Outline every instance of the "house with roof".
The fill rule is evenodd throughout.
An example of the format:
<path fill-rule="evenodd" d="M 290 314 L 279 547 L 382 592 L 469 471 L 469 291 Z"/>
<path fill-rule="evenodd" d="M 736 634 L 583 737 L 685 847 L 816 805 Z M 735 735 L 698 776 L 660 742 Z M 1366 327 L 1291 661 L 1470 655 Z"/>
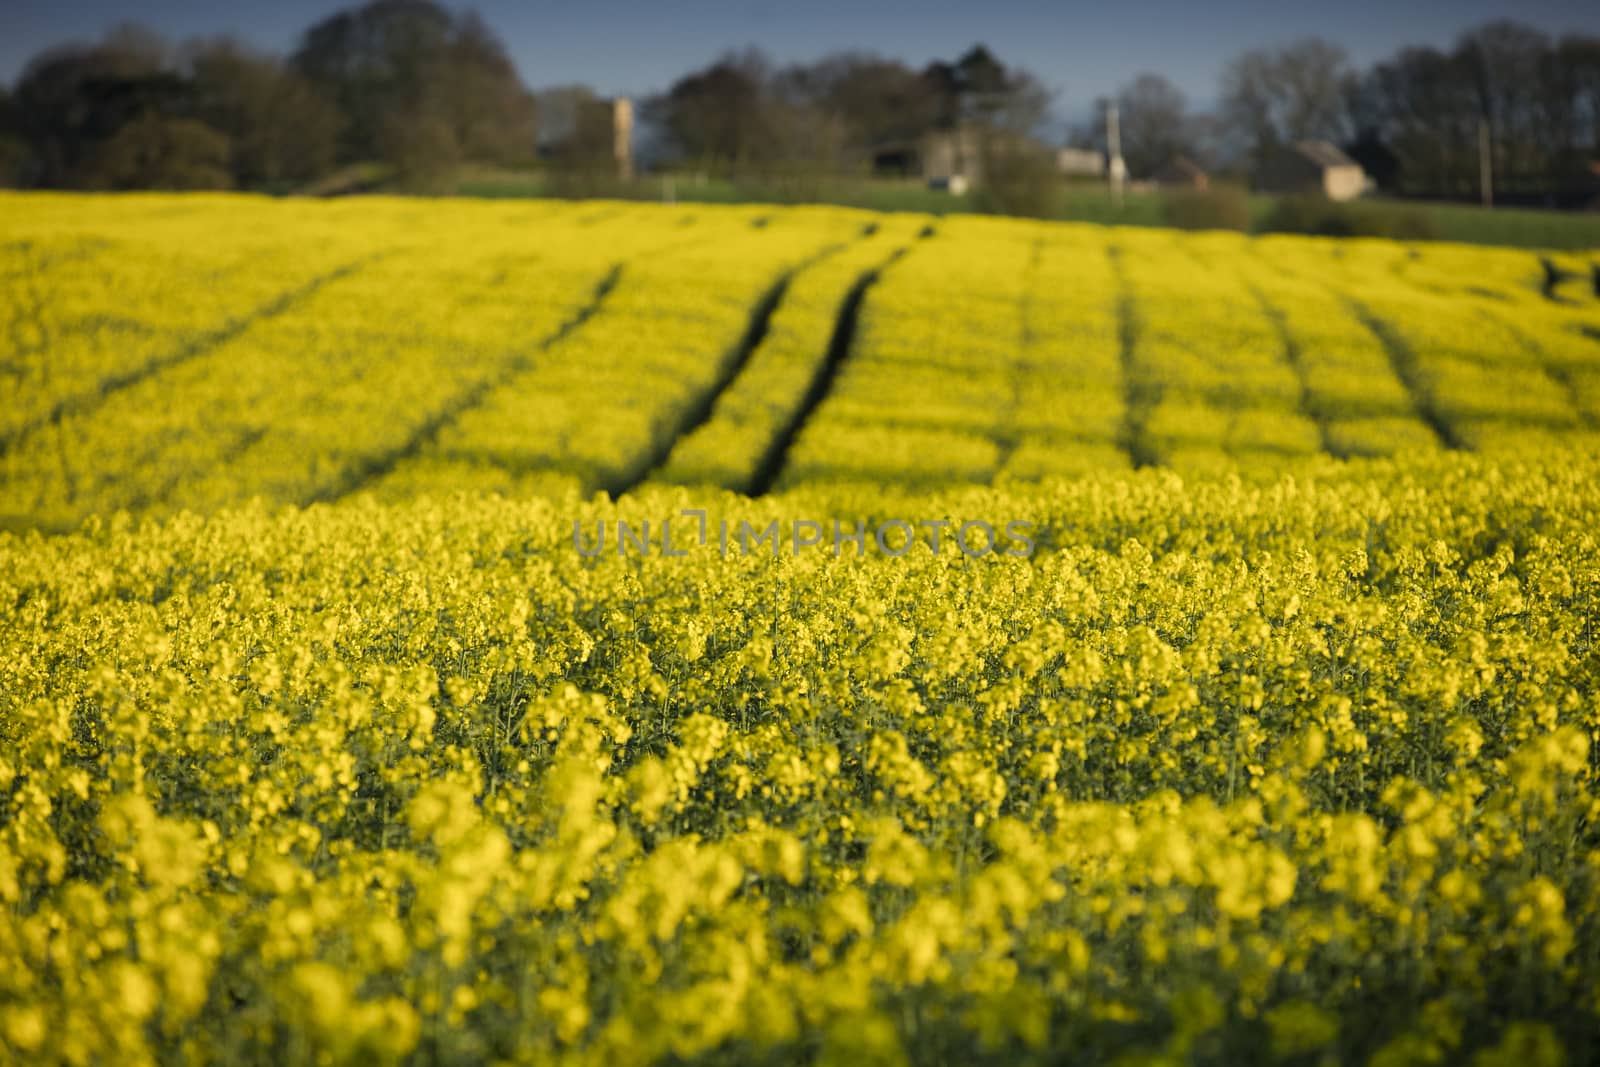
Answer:
<path fill-rule="evenodd" d="M 874 174 L 922 178 L 930 187 L 959 194 L 983 185 L 985 157 L 1002 158 L 1011 153 L 1038 147 L 1037 143 L 1024 135 L 1004 130 L 986 130 L 976 123 L 962 122 L 952 127 L 928 129 L 915 137 L 883 141 L 873 146 L 871 158 Z"/>
<path fill-rule="evenodd" d="M 1059 172 L 1068 177 L 1105 178 L 1107 171 L 1106 154 L 1096 149 L 1073 146 L 1058 148 L 1056 155 L 1056 164 Z"/>
<path fill-rule="evenodd" d="M 1150 177 L 1158 187 L 1169 189 L 1183 189 L 1199 192 L 1205 191 L 1209 186 L 1209 177 L 1206 171 L 1190 157 L 1180 154 L 1171 158 L 1154 172 Z"/>
<path fill-rule="evenodd" d="M 976 129 L 966 124 L 955 128 L 926 130 L 917 135 L 879 142 L 871 150 L 872 172 L 879 176 L 914 177 L 923 179 L 931 187 L 959 194 L 978 184 L 981 174 L 981 153 Z"/>
<path fill-rule="evenodd" d="M 918 151 L 923 177 L 931 187 L 943 189 L 958 194 L 981 184 L 983 156 L 980 143 L 980 131 L 972 124 L 962 123 L 951 129 L 936 129 L 925 132 L 918 140 Z"/>
<path fill-rule="evenodd" d="M 1279 193 L 1307 193 L 1320 194 L 1333 201 L 1346 201 L 1362 195 L 1369 187 L 1369 180 L 1362 167 L 1336 146 L 1325 140 L 1309 140 L 1283 145 L 1269 154 L 1257 171 L 1254 184 L 1261 191 Z"/>

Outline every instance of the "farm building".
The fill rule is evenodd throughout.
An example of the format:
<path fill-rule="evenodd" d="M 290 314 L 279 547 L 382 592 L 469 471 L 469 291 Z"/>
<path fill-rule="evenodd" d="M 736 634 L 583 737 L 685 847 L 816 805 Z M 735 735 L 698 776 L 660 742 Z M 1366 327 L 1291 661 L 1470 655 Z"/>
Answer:
<path fill-rule="evenodd" d="M 1344 201 L 1356 198 L 1367 190 L 1368 178 L 1362 167 L 1336 146 L 1326 140 L 1311 140 L 1282 146 L 1268 157 L 1256 174 L 1256 186 L 1263 191 L 1281 193 L 1320 193 L 1331 200 Z"/>
<path fill-rule="evenodd" d="M 983 162 L 985 153 L 1002 157 L 1011 152 L 1040 148 L 1031 138 L 1004 131 L 984 131 L 976 125 L 964 123 L 955 127 L 929 130 L 914 138 L 881 142 L 872 149 L 872 169 L 878 174 L 920 178 L 933 188 L 960 193 L 983 184 Z"/>
<path fill-rule="evenodd" d="M 1104 153 L 1095 149 L 1076 147 L 1063 147 L 1058 150 L 1056 155 L 1057 169 L 1064 175 L 1071 177 L 1104 177 L 1106 173 L 1106 159 Z"/>
<path fill-rule="evenodd" d="M 953 129 L 928 131 L 918 141 L 918 153 L 922 177 L 932 186 L 960 192 L 979 183 L 981 179 L 982 159 L 977 131 L 969 126 L 960 126 Z"/>
<path fill-rule="evenodd" d="M 976 184 L 981 174 L 981 155 L 976 131 L 968 126 L 952 129 L 928 130 L 918 136 L 879 143 L 872 149 L 872 166 L 875 174 L 923 179 L 932 187 L 961 192 Z"/>

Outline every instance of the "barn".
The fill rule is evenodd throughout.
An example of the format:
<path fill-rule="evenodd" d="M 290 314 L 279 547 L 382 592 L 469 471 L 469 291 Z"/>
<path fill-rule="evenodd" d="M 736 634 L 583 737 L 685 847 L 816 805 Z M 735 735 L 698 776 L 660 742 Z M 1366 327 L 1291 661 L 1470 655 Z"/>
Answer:
<path fill-rule="evenodd" d="M 1325 140 L 1308 140 L 1282 146 L 1268 156 L 1257 172 L 1255 184 L 1261 191 L 1279 193 L 1319 193 L 1331 200 L 1346 201 L 1362 195 L 1368 187 L 1368 178 L 1361 166 L 1335 145 Z"/>
<path fill-rule="evenodd" d="M 1179 155 L 1170 159 L 1153 173 L 1151 177 L 1158 187 L 1173 189 L 1185 189 L 1198 192 L 1206 190 L 1209 186 L 1209 177 L 1206 171 L 1189 156 Z"/>

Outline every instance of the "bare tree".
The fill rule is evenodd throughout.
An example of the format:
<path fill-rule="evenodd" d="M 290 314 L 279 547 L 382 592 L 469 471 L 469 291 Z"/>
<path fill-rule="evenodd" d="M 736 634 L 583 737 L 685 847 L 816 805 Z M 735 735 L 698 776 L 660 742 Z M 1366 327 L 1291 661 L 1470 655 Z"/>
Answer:
<path fill-rule="evenodd" d="M 1312 36 L 1282 48 L 1278 54 L 1280 110 L 1283 137 L 1291 141 L 1318 138 L 1338 140 L 1349 134 L 1345 104 L 1346 90 L 1353 73 L 1344 48 Z"/>
<path fill-rule="evenodd" d="M 1551 41 L 1540 31 L 1510 20 L 1496 20 L 1461 35 L 1456 52 L 1471 75 L 1480 118 L 1488 123 L 1493 147 L 1495 173 L 1510 186 L 1546 169 L 1552 152 L 1550 142 L 1542 135 L 1539 104 L 1540 84 L 1545 78 L 1544 61 L 1551 51 Z"/>
<path fill-rule="evenodd" d="M 1055 94 L 1033 73 L 1022 68 L 1013 66 L 1008 68 L 1006 93 L 991 112 L 991 121 L 999 127 L 1021 135 L 1035 135 L 1049 120 Z"/>
<path fill-rule="evenodd" d="M 1572 87 L 1575 136 L 1580 146 L 1600 156 L 1600 37 L 1572 34 L 1562 38 L 1557 48 L 1557 64 L 1569 72 Z"/>
<path fill-rule="evenodd" d="M 1349 132 L 1347 103 L 1353 74 L 1344 51 L 1338 46 L 1313 36 L 1276 49 L 1252 49 L 1235 58 L 1224 71 L 1221 88 L 1221 116 L 1237 145 L 1245 150 L 1253 162 L 1259 164 L 1276 144 L 1315 138 L 1343 139 Z"/>
<path fill-rule="evenodd" d="M 1362 118 L 1372 123 L 1375 137 L 1388 143 L 1399 161 L 1399 184 L 1400 191 L 1469 196 L 1475 188 L 1478 109 L 1470 72 L 1459 56 L 1431 48 L 1410 48 L 1375 66 L 1362 80 Z"/>
<path fill-rule="evenodd" d="M 1122 150 L 1131 174 L 1137 177 L 1148 177 L 1177 155 L 1189 153 L 1192 148 L 1186 98 L 1183 93 L 1162 76 L 1150 72 L 1139 75 L 1119 92 L 1117 102 L 1121 120 Z"/>
<path fill-rule="evenodd" d="M 1555 197 L 1581 203 L 1589 178 L 1583 165 L 1600 141 L 1600 40 L 1574 36 L 1557 43 L 1530 27 L 1501 20 L 1464 33 L 1453 49 L 1407 48 L 1369 70 L 1349 97 L 1351 116 L 1359 129 L 1362 153 L 1391 157 L 1397 176 L 1391 183 L 1402 192 L 1469 197 L 1478 191 L 1479 128 L 1488 123 L 1497 193 L 1535 201 Z"/>
<path fill-rule="evenodd" d="M 897 61 L 860 53 L 839 53 L 813 63 L 793 66 L 778 74 L 776 94 L 795 108 L 808 109 L 825 117 L 840 140 L 846 166 L 859 166 L 877 147 L 909 143 L 936 123 L 939 107 L 931 85 L 919 73 Z"/>

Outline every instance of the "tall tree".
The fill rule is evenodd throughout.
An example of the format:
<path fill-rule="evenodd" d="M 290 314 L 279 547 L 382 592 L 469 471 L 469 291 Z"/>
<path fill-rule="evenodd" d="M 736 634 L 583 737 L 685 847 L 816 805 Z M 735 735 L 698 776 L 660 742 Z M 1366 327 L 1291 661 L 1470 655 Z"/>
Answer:
<path fill-rule="evenodd" d="M 1316 138 L 1341 139 L 1349 133 L 1347 97 L 1353 74 L 1344 51 L 1336 45 L 1312 36 L 1276 49 L 1254 49 L 1237 56 L 1224 70 L 1221 87 L 1221 114 L 1235 141 L 1257 165 L 1278 144 Z"/>
<path fill-rule="evenodd" d="M 1117 98 L 1122 138 L 1122 151 L 1131 175 L 1143 178 L 1151 175 L 1177 155 L 1191 153 L 1192 147 L 1186 100 L 1183 93 L 1162 76 L 1145 72 L 1120 91 Z"/>
<path fill-rule="evenodd" d="M 994 129 L 1004 129 L 1020 134 L 1032 133 L 1048 116 L 1052 96 L 1033 74 L 1019 67 L 1007 67 L 996 58 L 985 44 L 976 44 L 952 64 L 938 60 L 927 67 L 922 76 L 933 99 L 936 124 L 945 127 L 967 122 Z"/>
<path fill-rule="evenodd" d="M 926 79 L 901 62 L 863 53 L 839 53 L 810 64 L 792 66 L 779 74 L 778 93 L 793 104 L 809 108 L 839 123 L 849 161 L 859 163 L 877 146 L 911 141 L 938 122 L 938 98 Z"/>
<path fill-rule="evenodd" d="M 166 66 L 169 51 L 160 39 L 139 27 L 125 26 L 117 29 L 96 45 L 67 45 L 49 50 L 30 60 L 16 86 L 14 100 L 17 133 L 29 148 L 31 181 L 44 186 L 93 187 L 102 184 L 97 173 L 101 148 L 121 127 L 147 113 L 181 115 L 187 107 L 188 83 Z"/>
<path fill-rule="evenodd" d="M 273 57 L 259 54 L 230 38 L 192 42 L 185 46 L 186 66 L 194 86 L 194 115 L 231 140 L 231 168 L 235 180 L 242 188 L 306 180 L 325 172 L 334 161 L 340 118 L 333 104 L 317 95 L 306 80 Z"/>
<path fill-rule="evenodd" d="M 1551 42 L 1542 32 L 1512 20 L 1491 21 L 1462 35 L 1457 45 L 1457 55 L 1471 75 L 1479 117 L 1489 124 L 1494 164 L 1499 180 L 1507 187 L 1525 185 L 1532 175 L 1543 172 L 1560 148 L 1545 136 L 1539 102 L 1541 82 L 1546 80 L 1545 62 L 1551 51 Z M 1565 124 L 1558 107 L 1557 125 Z"/>
<path fill-rule="evenodd" d="M 1575 139 L 1579 148 L 1586 150 L 1592 158 L 1600 157 L 1600 37 L 1572 34 L 1562 38 L 1558 46 L 1556 62 L 1570 75 L 1574 97 L 1573 102 Z"/>
<path fill-rule="evenodd" d="M 1584 164 L 1600 146 L 1600 45 L 1592 38 L 1572 36 L 1557 44 L 1538 30 L 1501 19 L 1465 32 L 1450 51 L 1410 47 L 1371 68 L 1349 99 L 1365 146 L 1386 145 L 1398 163 L 1400 191 L 1432 195 L 1475 196 L 1479 191 L 1479 131 L 1485 123 L 1489 129 L 1496 196 L 1530 200 L 1582 197 L 1588 179 Z"/>
<path fill-rule="evenodd" d="M 691 160 L 703 170 L 736 173 L 766 164 L 776 155 L 777 139 L 772 118 L 772 101 L 770 95 L 770 63 L 762 53 L 752 50 L 740 54 L 728 53 L 714 63 L 678 79 L 665 94 L 651 101 L 648 110 L 680 157 Z"/>
<path fill-rule="evenodd" d="M 1406 48 L 1390 59 L 1375 65 L 1361 81 L 1362 115 L 1370 139 L 1387 142 L 1398 160 L 1399 191 L 1470 197 L 1476 186 L 1476 159 L 1478 108 L 1471 72 L 1457 55 L 1429 47 Z"/>
<path fill-rule="evenodd" d="M 439 111 L 450 126 L 465 158 L 511 164 L 529 159 L 535 146 L 536 106 L 497 35 L 472 11 L 455 18 L 452 33 L 434 74 Z"/>
<path fill-rule="evenodd" d="M 455 15 L 432 0 L 375 0 L 365 6 L 332 15 L 308 29 L 291 60 L 293 67 L 338 106 L 344 120 L 339 154 L 348 160 L 415 155 L 414 146 L 404 146 L 406 129 L 416 129 L 419 140 L 447 154 L 502 161 L 531 156 L 534 144 L 533 98 L 522 85 L 500 42 L 475 15 Z"/>
<path fill-rule="evenodd" d="M 26 182 L 29 158 L 28 150 L 19 126 L 19 117 L 10 93 L 4 86 L 0 86 L 0 187 L 20 186 Z"/>
<path fill-rule="evenodd" d="M 979 43 L 967 51 L 953 66 L 964 105 L 965 118 L 986 119 L 1000 111 L 1011 88 L 1011 80 L 1008 70 L 991 52 L 986 45 Z"/>

